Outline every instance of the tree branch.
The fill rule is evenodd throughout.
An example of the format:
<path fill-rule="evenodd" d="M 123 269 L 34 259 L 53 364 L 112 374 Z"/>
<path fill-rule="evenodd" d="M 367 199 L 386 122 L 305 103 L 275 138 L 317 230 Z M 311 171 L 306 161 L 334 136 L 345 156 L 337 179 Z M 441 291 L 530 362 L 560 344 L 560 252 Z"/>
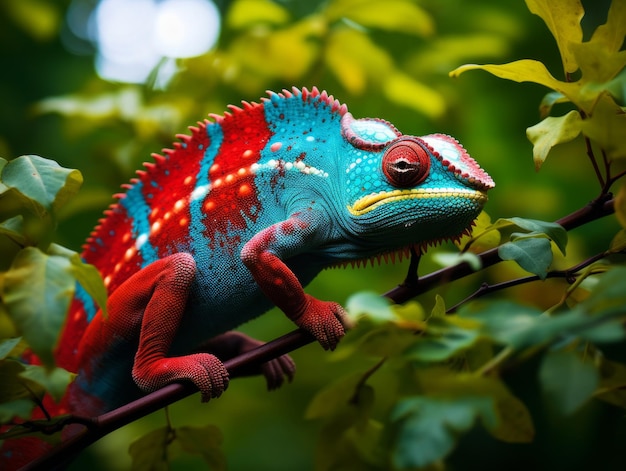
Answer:
<path fill-rule="evenodd" d="M 197 392 L 192 383 L 174 383 L 119 408 L 89 420 L 91 426 L 36 460 L 24 467 L 21 471 L 44 471 L 63 468 L 82 450 L 109 433 L 121 427 Z M 248 352 L 226 361 L 224 365 L 233 378 L 238 376 L 238 371 L 260 364 L 302 347 L 314 341 L 313 337 L 305 331 L 299 329 L 291 332 Z M 443 283 L 453 281 L 475 273 L 468 263 L 463 263 L 436 271 L 416 280 L 411 279 L 383 295 L 396 303 L 402 303 Z M 608 195 L 594 200 L 586 206 L 556 221 L 566 229 L 570 230 L 613 213 L 613 201 Z M 484 268 L 494 265 L 500 261 L 497 247 L 478 255 Z"/>

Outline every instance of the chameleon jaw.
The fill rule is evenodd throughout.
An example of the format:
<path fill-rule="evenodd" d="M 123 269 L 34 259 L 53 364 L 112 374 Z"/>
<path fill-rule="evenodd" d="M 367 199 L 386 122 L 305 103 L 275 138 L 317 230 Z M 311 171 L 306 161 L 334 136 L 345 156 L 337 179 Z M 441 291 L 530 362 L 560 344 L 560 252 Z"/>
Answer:
<path fill-rule="evenodd" d="M 360 216 L 369 212 L 384 204 L 392 202 L 410 199 L 456 198 L 460 198 L 473 201 L 482 206 L 487 200 L 487 194 L 483 191 L 470 189 L 448 188 L 443 188 L 439 189 L 400 189 L 375 193 L 360 198 L 352 205 L 347 206 L 348 211 L 355 216 Z"/>

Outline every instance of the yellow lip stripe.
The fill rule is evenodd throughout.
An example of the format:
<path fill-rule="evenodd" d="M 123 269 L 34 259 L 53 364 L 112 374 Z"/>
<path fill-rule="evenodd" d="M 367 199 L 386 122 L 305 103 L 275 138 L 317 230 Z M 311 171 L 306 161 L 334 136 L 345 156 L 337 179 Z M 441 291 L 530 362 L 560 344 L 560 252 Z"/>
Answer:
<path fill-rule="evenodd" d="M 487 197 L 486 193 L 480 191 L 468 189 L 440 188 L 442 189 L 407 189 L 390 191 L 371 194 L 358 199 L 353 205 L 348 205 L 347 209 L 352 214 L 356 216 L 362 215 L 374 209 L 379 206 L 390 202 L 408 199 L 452 198 L 461 198 L 473 200 L 480 202 L 486 201 Z"/>

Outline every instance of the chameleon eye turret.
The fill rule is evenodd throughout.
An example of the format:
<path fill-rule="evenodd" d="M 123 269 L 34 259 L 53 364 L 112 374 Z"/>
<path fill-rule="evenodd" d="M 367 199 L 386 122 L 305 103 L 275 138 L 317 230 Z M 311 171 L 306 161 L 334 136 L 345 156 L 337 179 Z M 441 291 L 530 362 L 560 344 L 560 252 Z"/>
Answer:
<path fill-rule="evenodd" d="M 409 137 L 404 137 L 397 140 L 385 150 L 382 160 L 382 169 L 385 176 L 392 186 L 400 188 L 406 188 L 415 186 L 425 179 L 428 175 L 430 168 L 431 161 L 428 152 L 425 148 L 423 143 L 420 143 L 417 139 Z"/>

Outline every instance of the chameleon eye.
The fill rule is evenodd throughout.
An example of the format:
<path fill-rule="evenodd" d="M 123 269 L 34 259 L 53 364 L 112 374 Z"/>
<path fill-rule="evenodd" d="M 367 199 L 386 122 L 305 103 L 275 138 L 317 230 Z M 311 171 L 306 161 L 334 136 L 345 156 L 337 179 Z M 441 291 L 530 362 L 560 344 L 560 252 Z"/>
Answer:
<path fill-rule="evenodd" d="M 396 187 L 403 188 L 413 187 L 423 181 L 427 176 L 429 172 L 431 162 L 429 153 L 417 140 L 410 138 L 401 138 L 395 142 L 386 149 L 382 159 L 382 168 L 383 172 L 390 184 Z"/>

